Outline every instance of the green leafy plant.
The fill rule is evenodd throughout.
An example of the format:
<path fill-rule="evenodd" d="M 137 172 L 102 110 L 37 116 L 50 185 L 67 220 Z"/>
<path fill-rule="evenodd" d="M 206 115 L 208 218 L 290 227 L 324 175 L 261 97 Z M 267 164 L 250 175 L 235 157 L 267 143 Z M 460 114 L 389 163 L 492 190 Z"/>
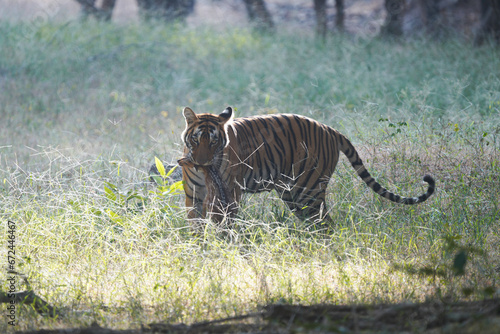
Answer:
<path fill-rule="evenodd" d="M 394 131 L 390 132 L 386 132 L 391 136 L 393 137 L 398 134 L 402 133 L 403 129 L 408 128 L 408 122 L 404 121 L 396 122 L 391 122 L 389 118 L 385 118 L 381 117 L 382 118 L 379 118 L 378 122 L 386 123 L 388 127 L 392 129 Z"/>
<path fill-rule="evenodd" d="M 164 165 L 161 160 L 155 157 L 155 165 L 160 175 L 153 175 L 151 176 L 155 182 L 157 186 L 156 193 L 161 196 L 164 196 L 183 192 L 183 181 L 177 181 L 169 184 L 169 178 L 175 171 L 180 166 L 176 165 L 172 167 L 167 173 Z"/>

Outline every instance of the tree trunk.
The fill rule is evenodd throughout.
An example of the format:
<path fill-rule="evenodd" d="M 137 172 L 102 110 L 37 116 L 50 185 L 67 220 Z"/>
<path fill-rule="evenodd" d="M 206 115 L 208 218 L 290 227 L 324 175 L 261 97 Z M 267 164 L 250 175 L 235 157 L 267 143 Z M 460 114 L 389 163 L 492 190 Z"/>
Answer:
<path fill-rule="evenodd" d="M 423 14 L 424 18 L 423 19 L 425 27 L 425 32 L 431 36 L 431 37 L 435 38 L 439 37 L 440 32 L 439 29 L 439 6 L 437 0 L 420 0 L 420 4 L 423 10 Z"/>
<path fill-rule="evenodd" d="M 481 24 L 476 34 L 474 43 L 477 45 L 483 44 L 486 40 L 490 38 L 498 44 L 500 44 L 500 0 L 481 0 Z"/>
<path fill-rule="evenodd" d="M 327 29 L 327 14 L 326 10 L 327 6 L 326 4 L 326 0 L 314 0 L 314 5 L 316 17 L 316 30 L 317 36 L 324 38 L 326 37 Z M 336 26 L 339 31 L 344 31 L 344 0 L 335 0 L 336 14 L 336 23 L 335 21 Z"/>
<path fill-rule="evenodd" d="M 147 20 L 155 18 L 158 19 L 162 19 L 168 21 L 183 20 L 194 10 L 195 0 L 137 0 L 137 2 L 141 16 Z"/>
<path fill-rule="evenodd" d="M 114 9 L 116 0 L 104 0 L 102 4 L 102 8 L 103 16 L 104 20 L 108 21 L 111 20 L 113 9 Z"/>
<path fill-rule="evenodd" d="M 316 16 L 316 34 L 324 39 L 326 37 L 327 25 L 326 4 L 326 0 L 314 0 L 314 5 Z"/>
<path fill-rule="evenodd" d="M 91 15 L 95 15 L 96 14 L 98 10 L 95 6 L 95 1 L 97 0 L 76 0 L 81 6 L 81 14 L 83 18 L 87 18 Z"/>
<path fill-rule="evenodd" d="M 91 15 L 95 16 L 98 19 L 109 21 L 111 19 L 116 0 L 104 0 L 102 4 L 102 8 L 95 7 L 96 0 L 76 0 L 81 6 L 81 12 L 83 18 L 87 18 Z"/>
<path fill-rule="evenodd" d="M 336 26 L 339 31 L 343 31 L 344 29 L 344 17 L 345 19 L 344 10 L 344 0 L 337 0 L 335 1 L 336 9 Z"/>
<path fill-rule="evenodd" d="M 405 0 L 385 0 L 385 7 L 387 12 L 387 16 L 381 30 L 381 35 L 386 36 L 398 37 L 403 35 L 402 26 L 403 12 L 405 4 Z"/>
<path fill-rule="evenodd" d="M 245 4 L 247 11 L 248 16 L 250 21 L 254 23 L 259 30 L 270 32 L 274 30 L 274 24 L 271 15 L 267 9 L 264 0 L 243 0 Z"/>

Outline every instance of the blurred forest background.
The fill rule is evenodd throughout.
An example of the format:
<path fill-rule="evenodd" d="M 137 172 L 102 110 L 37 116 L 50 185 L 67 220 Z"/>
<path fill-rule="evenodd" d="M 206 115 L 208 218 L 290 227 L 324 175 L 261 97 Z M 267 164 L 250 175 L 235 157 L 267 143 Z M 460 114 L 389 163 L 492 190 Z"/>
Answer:
<path fill-rule="evenodd" d="M 319 36 L 325 37 L 329 32 L 342 32 L 392 36 L 419 36 L 426 35 L 436 39 L 452 35 L 472 40 L 476 44 L 482 44 L 487 38 L 500 42 L 500 0 L 330 0 L 293 0 L 289 1 L 271 0 L 84 0 L 64 1 L 60 0 L 18 1 L 0 0 L 0 19 L 26 19 L 36 22 L 57 18 L 87 18 L 91 16 L 101 20 L 126 21 L 142 19 L 149 20 L 154 18 L 167 21 L 184 21 L 188 24 L 194 25 L 202 23 L 219 23 L 241 25 L 250 22 L 260 30 L 272 31 L 278 28 L 297 27 L 305 29 L 314 28 Z"/>

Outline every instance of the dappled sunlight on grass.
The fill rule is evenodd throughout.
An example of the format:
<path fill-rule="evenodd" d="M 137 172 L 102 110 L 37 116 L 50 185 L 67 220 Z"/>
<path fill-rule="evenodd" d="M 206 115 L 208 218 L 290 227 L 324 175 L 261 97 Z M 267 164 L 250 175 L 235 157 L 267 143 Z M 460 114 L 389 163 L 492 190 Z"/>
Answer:
<path fill-rule="evenodd" d="M 438 44 L 416 40 L 402 45 L 380 40 L 355 40 L 335 35 L 322 44 L 302 36 L 260 35 L 246 29 L 227 31 L 146 25 L 117 26 L 100 23 L 45 24 L 28 40 L 19 37 L 23 24 L 1 23 L 0 43 L 0 116 L 5 125 L 0 132 L 0 213 L 17 226 L 16 270 L 26 276 L 34 291 L 63 313 L 65 318 L 51 319 L 39 316 L 31 307 L 19 307 L 20 330 L 88 325 L 95 321 L 104 327 L 127 328 L 160 321 L 192 323 L 251 312 L 268 303 L 330 304 L 414 302 L 428 300 L 475 300 L 498 295 L 500 227 L 498 221 L 500 162 L 498 131 L 500 91 L 498 49 L 486 47 L 474 49 L 455 41 Z M 178 185 L 152 183 L 147 172 L 157 156 L 163 161 L 175 161 L 182 153 L 180 134 L 185 124 L 179 111 L 188 104 L 199 112 L 218 112 L 228 105 L 235 107 L 236 116 L 285 112 L 305 114 L 340 130 L 352 140 L 371 174 L 388 189 L 410 197 L 425 191 L 422 176 L 429 173 L 437 179 L 437 191 L 425 204 L 401 207 L 384 200 L 367 188 L 343 156 L 327 190 L 327 208 L 336 225 L 325 231 L 297 220 L 275 193 L 245 195 L 234 227 L 229 230 L 207 221 L 197 227 L 186 221 L 183 195 Z M 7 225 L 1 224 L 0 235 L 6 235 Z M 28 288 L 20 281 L 18 291 Z"/>

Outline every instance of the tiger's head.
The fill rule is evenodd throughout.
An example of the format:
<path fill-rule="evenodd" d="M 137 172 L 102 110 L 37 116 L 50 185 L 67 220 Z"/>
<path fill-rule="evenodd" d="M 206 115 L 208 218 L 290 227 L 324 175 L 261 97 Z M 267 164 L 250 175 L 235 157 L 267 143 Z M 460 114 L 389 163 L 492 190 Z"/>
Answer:
<path fill-rule="evenodd" d="M 199 114 L 195 114 L 193 110 L 187 107 L 182 111 L 186 121 L 186 128 L 181 135 L 188 151 L 184 158 L 181 159 L 184 165 L 207 166 L 212 165 L 216 157 L 220 155 L 225 147 L 229 144 L 227 129 L 228 125 L 232 119 L 233 113 L 231 107 L 227 107 L 220 115 L 216 115 L 208 113 Z"/>

